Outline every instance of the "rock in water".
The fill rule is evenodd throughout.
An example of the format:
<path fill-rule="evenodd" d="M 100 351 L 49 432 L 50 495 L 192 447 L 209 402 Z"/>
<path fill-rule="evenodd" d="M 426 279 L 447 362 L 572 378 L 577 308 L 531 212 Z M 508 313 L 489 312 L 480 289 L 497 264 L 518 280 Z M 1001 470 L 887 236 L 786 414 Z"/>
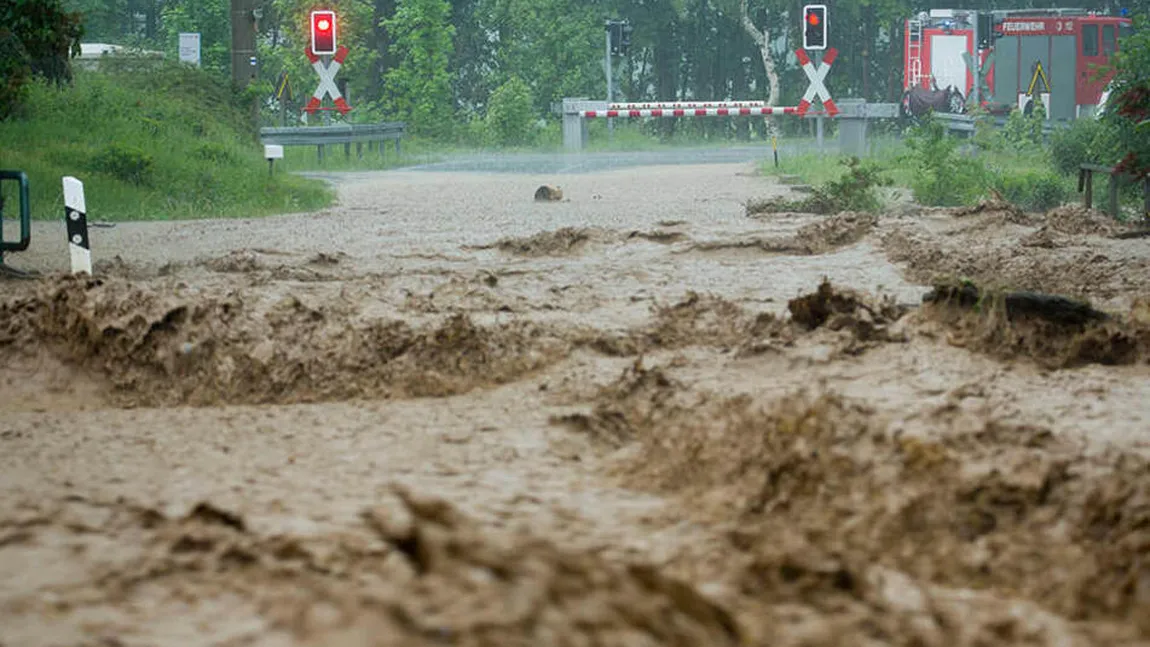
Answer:
<path fill-rule="evenodd" d="M 535 201 L 558 201 L 562 200 L 563 196 L 561 189 L 558 187 L 554 187 L 547 185 L 541 185 L 536 191 L 534 197 Z"/>

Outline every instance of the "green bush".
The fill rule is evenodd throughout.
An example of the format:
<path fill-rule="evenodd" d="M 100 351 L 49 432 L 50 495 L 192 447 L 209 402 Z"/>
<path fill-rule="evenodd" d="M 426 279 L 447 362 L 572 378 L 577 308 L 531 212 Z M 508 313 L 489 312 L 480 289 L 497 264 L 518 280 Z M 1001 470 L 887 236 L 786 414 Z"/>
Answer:
<path fill-rule="evenodd" d="M 948 134 L 946 126 L 929 116 L 922 119 L 908 134 L 906 143 L 909 153 L 901 157 L 900 161 L 910 166 L 912 174 L 910 185 L 916 202 L 929 206 L 953 206 L 967 204 L 976 200 L 981 196 L 988 182 L 988 174 L 984 166 L 978 160 L 963 156 L 959 153 L 957 140 Z"/>
<path fill-rule="evenodd" d="M 883 175 L 882 169 L 873 162 L 862 162 L 855 156 L 842 160 L 843 165 L 847 167 L 847 172 L 838 178 L 814 188 L 810 197 L 803 201 L 805 209 L 817 213 L 837 213 L 843 211 L 877 211 L 882 207 L 882 203 L 876 191 L 877 187 L 890 185 L 892 181 Z"/>
<path fill-rule="evenodd" d="M 1002 170 L 994 174 L 993 186 L 1006 200 L 1028 211 L 1044 212 L 1067 202 L 1072 195 L 1067 179 L 1051 171 L 1032 171 L 1014 172 Z"/>
<path fill-rule="evenodd" d="M 1033 109 L 1029 117 L 1021 111 L 1016 109 L 1010 112 L 1003 129 L 1002 134 L 1006 141 L 1018 147 L 1041 147 L 1044 141 L 1043 128 L 1046 117 L 1045 109 L 1043 103 L 1036 98 L 1033 102 Z"/>
<path fill-rule="evenodd" d="M 527 145 L 533 142 L 535 126 L 534 102 L 530 89 L 525 82 L 517 77 L 512 77 L 493 92 L 487 110 L 486 120 L 489 134 L 495 144 L 505 146 Z"/>
<path fill-rule="evenodd" d="M 150 185 L 154 166 L 154 159 L 139 149 L 122 145 L 115 142 L 107 146 L 92 159 L 92 170 L 106 173 L 122 181 L 139 186 Z"/>
<path fill-rule="evenodd" d="M 1075 120 L 1070 126 L 1053 133 L 1050 147 L 1053 165 L 1060 172 L 1066 174 L 1077 174 L 1080 164 L 1087 163 L 1110 165 L 1117 160 L 1117 143 L 1114 136 L 1114 131 L 1103 123 L 1094 119 L 1085 118 Z"/>
<path fill-rule="evenodd" d="M 995 123 L 993 116 L 982 108 L 977 106 L 968 111 L 974 122 L 974 132 L 971 140 L 980 151 L 999 151 L 1005 148 L 1005 139 Z"/>

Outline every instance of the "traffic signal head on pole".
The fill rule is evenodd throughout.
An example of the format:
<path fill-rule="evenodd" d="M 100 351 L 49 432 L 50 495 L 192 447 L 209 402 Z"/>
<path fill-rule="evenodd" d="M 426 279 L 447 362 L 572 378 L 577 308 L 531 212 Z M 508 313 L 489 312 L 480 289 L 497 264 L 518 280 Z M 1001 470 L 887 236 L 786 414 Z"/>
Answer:
<path fill-rule="evenodd" d="M 334 55 L 337 49 L 336 26 L 336 16 L 334 11 L 325 10 L 311 12 L 311 30 L 312 50 L 315 55 Z"/>
<path fill-rule="evenodd" d="M 805 5 L 803 9 L 803 48 L 811 50 L 825 50 L 827 46 L 827 10 L 826 5 Z"/>

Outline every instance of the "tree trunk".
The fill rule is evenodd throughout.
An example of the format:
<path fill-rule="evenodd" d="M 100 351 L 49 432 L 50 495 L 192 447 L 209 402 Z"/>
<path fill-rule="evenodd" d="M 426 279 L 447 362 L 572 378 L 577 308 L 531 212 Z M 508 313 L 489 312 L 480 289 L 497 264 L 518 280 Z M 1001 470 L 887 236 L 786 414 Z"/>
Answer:
<path fill-rule="evenodd" d="M 759 30 L 754 24 L 749 15 L 748 0 L 740 0 L 740 12 L 741 22 L 744 29 L 759 49 L 768 80 L 769 90 L 767 105 L 772 106 L 777 106 L 779 91 L 779 77 L 770 50 L 770 37 L 768 29 Z"/>
<path fill-rule="evenodd" d="M 770 50 L 770 37 L 767 29 L 759 30 L 749 16 L 748 0 L 740 0 L 740 15 L 741 23 L 744 29 L 759 49 L 768 81 L 768 96 L 766 102 L 768 106 L 777 106 L 779 94 L 779 77 Z M 777 123 L 772 117 L 765 117 L 769 136 L 774 136 L 778 133 Z"/>

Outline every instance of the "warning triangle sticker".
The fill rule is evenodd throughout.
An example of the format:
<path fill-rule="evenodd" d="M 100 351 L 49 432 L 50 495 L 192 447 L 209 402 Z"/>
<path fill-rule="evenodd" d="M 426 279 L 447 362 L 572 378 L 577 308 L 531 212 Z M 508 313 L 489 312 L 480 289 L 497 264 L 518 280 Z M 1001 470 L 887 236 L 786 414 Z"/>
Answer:
<path fill-rule="evenodd" d="M 1040 61 L 1037 61 L 1026 95 L 1033 96 L 1039 79 L 1041 79 L 1043 88 L 1040 92 L 1045 93 L 1050 93 L 1051 90 L 1048 78 Z"/>

